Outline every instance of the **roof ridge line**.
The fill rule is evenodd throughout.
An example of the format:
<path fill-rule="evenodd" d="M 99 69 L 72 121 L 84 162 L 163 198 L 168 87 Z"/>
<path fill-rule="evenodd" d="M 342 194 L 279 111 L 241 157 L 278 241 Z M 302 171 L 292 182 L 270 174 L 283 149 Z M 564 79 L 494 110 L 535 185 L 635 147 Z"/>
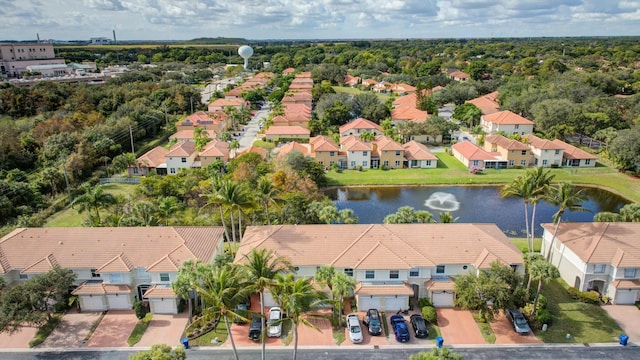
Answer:
<path fill-rule="evenodd" d="M 588 249 L 588 255 L 587 259 L 589 263 L 595 251 L 595 250 L 600 242 L 603 238 L 610 225 L 610 223 L 605 223 L 604 229 L 601 231 L 599 236 L 592 243 Z"/>
<path fill-rule="evenodd" d="M 336 263 L 341 257 L 345 255 L 347 251 L 348 251 L 363 237 L 377 224 L 370 224 L 365 231 L 364 231 L 359 235 L 341 252 L 334 260 L 329 263 L 329 265 L 332 265 Z"/>

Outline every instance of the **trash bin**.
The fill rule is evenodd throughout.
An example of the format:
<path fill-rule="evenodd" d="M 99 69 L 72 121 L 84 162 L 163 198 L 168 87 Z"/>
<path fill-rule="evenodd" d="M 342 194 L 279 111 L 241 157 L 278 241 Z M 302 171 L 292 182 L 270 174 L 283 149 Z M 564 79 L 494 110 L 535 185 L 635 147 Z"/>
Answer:
<path fill-rule="evenodd" d="M 444 341 L 443 337 L 439 336 L 437 337 L 436 338 L 436 344 L 437 348 L 442 348 Z"/>
<path fill-rule="evenodd" d="M 189 349 L 189 339 L 187 338 L 183 338 L 182 341 L 182 343 L 185 349 Z"/>
<path fill-rule="evenodd" d="M 628 340 L 629 337 L 625 334 L 620 334 L 619 336 L 620 344 L 623 346 L 627 346 Z"/>

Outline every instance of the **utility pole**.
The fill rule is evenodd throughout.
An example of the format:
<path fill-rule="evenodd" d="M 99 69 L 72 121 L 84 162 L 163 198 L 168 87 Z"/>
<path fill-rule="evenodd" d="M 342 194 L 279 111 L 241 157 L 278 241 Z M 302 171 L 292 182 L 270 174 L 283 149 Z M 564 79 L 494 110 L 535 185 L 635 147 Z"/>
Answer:
<path fill-rule="evenodd" d="M 193 114 L 193 98 L 191 95 L 190 99 L 191 109 L 191 114 Z"/>
<path fill-rule="evenodd" d="M 131 151 L 134 155 L 135 154 L 134 143 L 132 130 L 132 126 L 131 125 L 129 126 L 130 134 L 131 147 Z"/>
<path fill-rule="evenodd" d="M 67 158 L 63 159 L 62 164 L 63 173 L 67 189 L 68 196 L 69 200 L 69 203 L 72 203 L 72 198 L 70 189 L 70 185 L 66 169 L 66 159 Z"/>

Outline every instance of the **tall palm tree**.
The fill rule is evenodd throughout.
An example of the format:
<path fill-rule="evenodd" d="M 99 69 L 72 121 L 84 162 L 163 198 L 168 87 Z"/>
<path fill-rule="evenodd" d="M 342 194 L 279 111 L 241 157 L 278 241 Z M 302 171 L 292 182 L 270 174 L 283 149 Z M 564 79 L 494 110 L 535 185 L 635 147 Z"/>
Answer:
<path fill-rule="evenodd" d="M 532 184 L 531 180 L 523 176 L 519 176 L 504 187 L 502 191 L 502 197 L 517 197 L 523 199 L 524 206 L 525 212 L 525 228 L 527 240 L 528 247 L 528 251 L 532 253 L 533 249 L 530 240 L 529 217 L 529 205 L 532 192 Z"/>
<path fill-rule="evenodd" d="M 205 305 L 202 311 L 202 315 L 195 323 L 202 322 L 206 324 L 214 322 L 222 317 L 225 323 L 227 331 L 232 347 L 235 359 L 239 360 L 238 354 L 231 330 L 229 319 L 238 316 L 245 316 L 236 312 L 236 306 L 244 301 L 250 290 L 249 284 L 246 281 L 241 267 L 234 264 L 228 264 L 221 267 L 209 266 L 207 270 L 199 272 L 200 277 L 195 284 L 195 290 L 202 298 Z"/>
<path fill-rule="evenodd" d="M 438 216 L 439 216 L 439 222 L 442 223 L 456 223 L 459 218 L 460 217 L 455 217 L 450 213 L 452 212 L 440 212 Z"/>
<path fill-rule="evenodd" d="M 294 346 L 293 355 L 293 360 L 297 359 L 298 337 L 298 326 L 304 325 L 320 331 L 321 330 L 307 319 L 310 312 L 317 310 L 326 302 L 327 295 L 314 287 L 310 278 L 296 278 L 290 273 L 285 276 L 281 274 L 277 274 L 275 278 L 276 284 L 273 289 L 274 298 L 288 316 L 282 321 L 288 321 L 292 324 Z"/>
<path fill-rule="evenodd" d="M 257 187 L 257 197 L 263 207 L 265 217 L 269 226 L 271 223 L 269 209 L 269 204 L 277 205 L 282 203 L 284 201 L 278 197 L 279 193 L 279 189 L 274 186 L 271 180 L 266 177 L 261 177 L 258 182 Z"/>
<path fill-rule="evenodd" d="M 538 285 L 536 294 L 533 305 L 532 311 L 530 315 L 536 315 L 537 306 L 543 283 L 545 283 L 560 276 L 560 275 L 556 267 L 544 259 L 539 258 L 531 263 L 529 269 L 532 279 L 538 281 Z"/>
<path fill-rule="evenodd" d="M 278 256 L 271 250 L 265 249 L 257 249 L 253 248 L 250 253 L 243 256 L 245 262 L 243 265 L 248 277 L 248 281 L 251 285 L 251 289 L 259 293 L 260 299 L 260 308 L 262 323 L 262 329 L 266 329 L 265 318 L 264 292 L 271 287 L 274 282 L 276 274 L 284 273 L 293 269 L 292 265 L 286 257 Z M 262 347 L 262 359 L 265 359 L 265 342 L 264 337 L 261 337 Z"/>
<path fill-rule="evenodd" d="M 199 212 L 203 211 L 203 210 L 213 206 L 217 207 L 219 209 L 221 222 L 224 230 L 226 241 L 232 241 L 227 227 L 225 223 L 225 219 L 222 199 L 218 195 L 222 188 L 223 181 L 219 177 L 215 177 L 211 179 L 213 191 L 209 194 L 202 194 L 199 196 L 207 198 L 207 203 L 200 208 Z"/>
<path fill-rule="evenodd" d="M 157 206 L 158 212 L 164 225 L 168 227 L 169 220 L 175 213 L 181 209 L 181 207 L 176 197 L 174 196 L 170 196 L 164 197 L 165 196 L 158 198 Z"/>
<path fill-rule="evenodd" d="M 367 131 L 360 134 L 360 140 L 364 141 L 365 142 L 370 142 L 374 140 L 375 140 L 375 134 L 372 132 Z"/>
<path fill-rule="evenodd" d="M 333 287 L 331 292 L 334 299 L 338 305 L 338 314 L 339 324 L 342 325 L 342 314 L 343 310 L 344 298 L 351 295 L 355 289 L 356 284 L 355 280 L 351 277 L 342 272 L 338 272 L 331 282 Z"/>
<path fill-rule="evenodd" d="M 571 183 L 563 182 L 551 187 L 550 187 L 544 199 L 552 205 L 558 206 L 558 211 L 553 216 L 553 220 L 555 224 L 555 228 L 549 247 L 546 252 L 545 258 L 549 261 L 551 254 L 551 250 L 553 247 L 562 218 L 566 210 L 575 211 L 589 211 L 580 205 L 586 198 L 583 193 L 583 190 L 576 191 L 575 187 Z"/>
<path fill-rule="evenodd" d="M 100 213 L 100 209 L 116 203 L 115 197 L 111 194 L 104 192 L 104 187 L 97 185 L 92 188 L 90 188 L 82 195 L 78 197 L 72 202 L 72 205 L 79 205 L 78 211 L 81 213 L 85 211 L 94 212 L 97 225 L 101 225 Z"/>
<path fill-rule="evenodd" d="M 531 238 L 531 251 L 533 251 L 533 240 L 535 237 L 535 221 L 537 205 L 539 201 L 543 198 L 551 182 L 555 176 L 551 174 L 549 170 L 542 167 L 537 167 L 526 171 L 526 176 L 531 182 L 531 194 L 530 202 L 532 205 L 532 212 L 530 226 L 531 224 L 531 232 L 530 230 Z"/>
<path fill-rule="evenodd" d="M 198 278 L 197 269 L 199 265 L 199 261 L 195 262 L 191 259 L 184 262 L 178 271 L 178 274 L 175 281 L 171 284 L 175 293 L 183 299 L 186 299 L 188 303 L 188 323 L 191 324 L 193 320 L 192 316 L 193 314 L 193 307 L 191 295 Z"/>
<path fill-rule="evenodd" d="M 223 180 L 219 189 L 216 193 L 216 197 L 222 204 L 226 206 L 230 216 L 232 236 L 233 241 L 238 241 L 242 236 L 242 214 L 243 210 L 250 208 L 254 206 L 253 198 L 245 185 L 241 183 L 236 183 L 230 180 Z M 238 214 L 239 238 L 236 234 L 236 229 L 234 212 L 235 210 Z"/>

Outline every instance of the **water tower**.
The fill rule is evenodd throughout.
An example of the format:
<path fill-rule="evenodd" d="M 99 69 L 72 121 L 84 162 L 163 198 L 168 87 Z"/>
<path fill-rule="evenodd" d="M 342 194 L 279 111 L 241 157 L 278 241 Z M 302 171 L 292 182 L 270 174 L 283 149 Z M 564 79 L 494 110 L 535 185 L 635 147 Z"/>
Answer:
<path fill-rule="evenodd" d="M 238 53 L 244 60 L 244 69 L 246 70 L 248 67 L 248 62 L 249 58 L 253 55 L 253 50 L 250 46 L 244 45 L 238 49 Z"/>

